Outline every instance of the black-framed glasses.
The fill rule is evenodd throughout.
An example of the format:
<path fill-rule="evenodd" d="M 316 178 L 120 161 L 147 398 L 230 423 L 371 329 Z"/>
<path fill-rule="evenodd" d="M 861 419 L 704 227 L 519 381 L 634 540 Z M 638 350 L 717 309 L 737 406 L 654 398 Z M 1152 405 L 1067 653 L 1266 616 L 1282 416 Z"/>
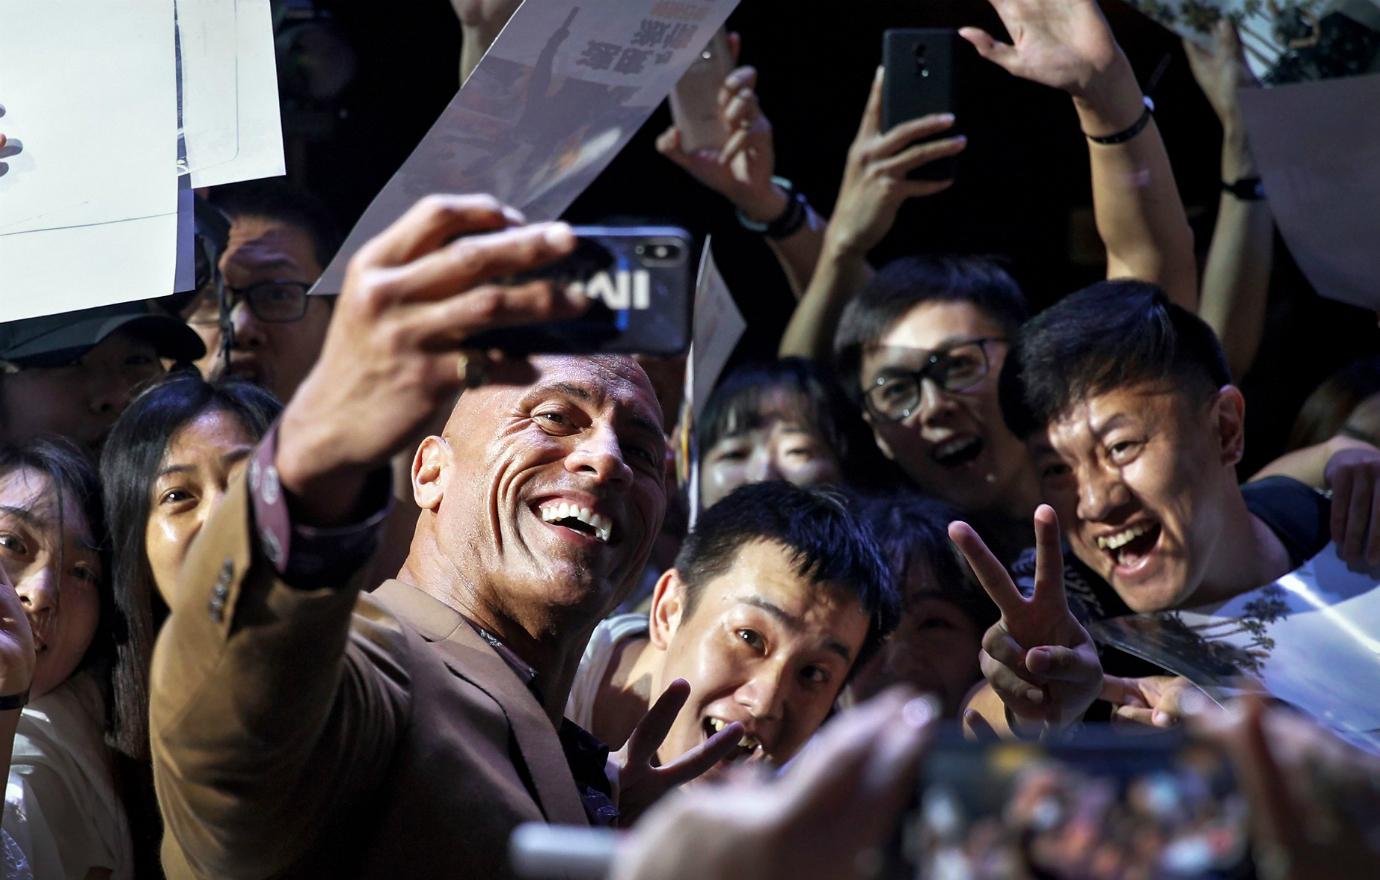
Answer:
<path fill-rule="evenodd" d="M 256 283 L 245 288 L 224 287 L 232 306 L 235 301 L 244 301 L 254 316 L 261 321 L 277 323 L 295 322 L 305 315 L 310 285 L 303 282 L 284 280 L 274 280 Z M 219 323 L 220 313 L 214 290 L 207 290 L 201 294 L 187 318 L 188 324 L 213 325 Z"/>
<path fill-rule="evenodd" d="M 864 393 L 865 405 L 873 415 L 891 421 L 904 421 L 919 409 L 923 395 L 923 381 L 928 378 L 939 388 L 948 392 L 965 392 L 977 386 L 990 373 L 990 361 L 987 346 L 992 343 L 1007 341 L 1005 337 L 980 337 L 930 351 L 916 350 L 923 357 L 922 366 L 916 367 L 883 366 Z"/>

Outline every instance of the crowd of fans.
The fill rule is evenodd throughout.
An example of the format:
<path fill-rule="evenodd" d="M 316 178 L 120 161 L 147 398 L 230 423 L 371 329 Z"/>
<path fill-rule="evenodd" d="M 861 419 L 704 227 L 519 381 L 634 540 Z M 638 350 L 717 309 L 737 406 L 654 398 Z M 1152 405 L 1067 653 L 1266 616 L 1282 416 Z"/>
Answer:
<path fill-rule="evenodd" d="M 1188 682 L 1096 645 L 1087 626 L 1102 619 L 1226 600 L 1275 581 L 1333 543 L 1355 569 L 1380 568 L 1380 368 L 1371 357 L 1322 384 L 1299 413 L 1290 451 L 1256 475 L 1241 474 L 1246 400 L 1232 382 L 1259 356 L 1272 235 L 1268 204 L 1237 188 L 1224 194 L 1202 279 L 1167 154 L 1127 60 L 1092 0 L 1007 0 L 996 5 L 1015 44 L 963 30 L 980 55 L 1015 76 L 1068 93 L 1085 135 L 1107 278 L 1032 316 L 1017 282 L 991 257 L 919 254 L 874 268 L 867 260 L 905 203 L 946 187 L 907 174 L 966 148 L 946 114 L 881 129 L 882 75 L 874 83 L 829 219 L 807 208 L 779 229 L 792 198 L 773 175 L 774 143 L 750 67 L 733 71 L 719 95 L 725 125 L 743 134 L 728 155 L 686 153 L 674 128 L 656 143 L 663 154 L 758 224 L 799 299 L 775 359 L 723 375 L 696 422 L 698 498 L 677 490 L 675 432 L 684 362 L 601 355 L 510 357 L 463 347 L 477 332 L 578 315 L 585 302 L 543 282 L 504 282 L 572 252 L 576 241 L 565 223 L 531 223 L 486 195 L 430 195 L 355 255 L 339 297 L 307 295 L 341 242 L 339 220 L 281 182 L 232 185 L 206 196 L 230 221 L 215 273 L 195 293 L 0 324 L 0 567 L 0 753 L 9 755 L 3 830 L 7 877 L 510 877 L 509 834 L 524 821 L 629 827 L 612 869 L 617 877 L 863 877 L 910 799 L 935 719 L 960 720 L 971 737 L 1048 738 L 1109 717 L 1125 727 L 1189 727 L 1232 756 L 1241 801 L 1212 800 L 1183 780 L 1138 779 L 1119 791 L 1065 769 L 1022 778 L 1003 824 L 975 824 L 950 842 L 977 876 L 1013 876 L 1010 851 L 1034 852 L 1042 876 L 1140 876 L 1180 839 L 1207 840 L 1225 811 L 1250 811 L 1261 877 L 1356 876 L 1375 863 L 1380 763 L 1303 716 L 1253 700 L 1217 709 Z M 1222 27 L 1215 49 L 1192 51 L 1193 70 L 1224 126 L 1223 180 L 1256 174 L 1234 96 L 1246 76 L 1233 31 Z M 458 1 L 468 72 L 518 3 Z M 1058 794 L 1072 818 L 1052 824 L 1031 812 Z M 942 875 L 942 839 L 924 864 Z"/>

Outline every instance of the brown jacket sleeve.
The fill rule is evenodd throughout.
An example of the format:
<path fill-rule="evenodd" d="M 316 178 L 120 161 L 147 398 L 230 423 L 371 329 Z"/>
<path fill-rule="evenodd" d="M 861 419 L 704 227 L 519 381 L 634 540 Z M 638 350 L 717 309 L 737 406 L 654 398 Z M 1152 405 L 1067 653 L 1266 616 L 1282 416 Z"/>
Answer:
<path fill-rule="evenodd" d="M 407 645 L 397 621 L 369 600 L 358 602 L 361 581 L 302 589 L 286 586 L 256 545 L 247 478 L 241 478 L 229 491 L 192 546 L 154 652 L 151 681 L 151 741 L 157 793 L 165 822 L 164 860 L 170 877 L 269 877 L 288 871 L 315 844 L 334 815 L 379 786 L 409 712 Z"/>

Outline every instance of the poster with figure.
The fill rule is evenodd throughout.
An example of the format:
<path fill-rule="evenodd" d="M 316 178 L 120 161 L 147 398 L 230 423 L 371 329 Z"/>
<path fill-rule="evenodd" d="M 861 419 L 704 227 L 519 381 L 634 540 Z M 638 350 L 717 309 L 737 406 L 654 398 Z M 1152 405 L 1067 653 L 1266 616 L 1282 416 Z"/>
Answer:
<path fill-rule="evenodd" d="M 1131 653 L 1188 679 L 1219 701 L 1253 688 L 1298 708 L 1363 748 L 1380 753 L 1380 704 L 1374 697 L 1374 683 L 1380 680 L 1380 581 L 1373 575 L 1349 571 L 1331 544 L 1318 555 L 1278 581 L 1220 603 L 1172 611 L 1120 617 L 1094 623 L 1089 628 L 1095 640 Z"/>
<path fill-rule="evenodd" d="M 582 0 L 545 0 L 521 5 L 476 68 L 413 153 L 369 206 L 312 292 L 339 293 L 349 256 L 424 196 L 433 193 L 488 193 L 524 212 L 529 221 L 557 220 L 648 119 L 734 8 L 738 0 L 629 0 L 597 4 Z"/>

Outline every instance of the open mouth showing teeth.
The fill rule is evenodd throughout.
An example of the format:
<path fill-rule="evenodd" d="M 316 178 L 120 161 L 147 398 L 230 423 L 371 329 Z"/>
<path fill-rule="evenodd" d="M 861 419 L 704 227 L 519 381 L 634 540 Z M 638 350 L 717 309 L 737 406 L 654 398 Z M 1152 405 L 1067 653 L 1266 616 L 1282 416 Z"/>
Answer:
<path fill-rule="evenodd" d="M 544 522 L 564 527 L 589 536 L 603 543 L 608 543 L 611 537 L 612 523 L 609 518 L 594 512 L 590 509 L 563 502 L 545 505 L 538 511 Z"/>
<path fill-rule="evenodd" d="M 729 753 L 726 760 L 734 761 L 748 758 L 761 749 L 761 742 L 757 737 L 745 733 L 740 739 L 734 751 Z M 706 717 L 703 723 L 706 739 L 722 730 L 730 723 L 718 718 Z"/>
<path fill-rule="evenodd" d="M 945 467 L 957 467 L 967 464 L 975 459 L 981 454 L 984 445 L 982 440 L 976 436 L 949 440 L 935 447 L 932 456 L 937 463 Z"/>
<path fill-rule="evenodd" d="M 1154 522 L 1140 522 L 1114 534 L 1099 536 L 1096 540 L 1097 546 L 1112 557 L 1119 566 L 1126 567 L 1134 566 L 1150 553 L 1157 543 L 1161 533 L 1161 525 Z"/>

